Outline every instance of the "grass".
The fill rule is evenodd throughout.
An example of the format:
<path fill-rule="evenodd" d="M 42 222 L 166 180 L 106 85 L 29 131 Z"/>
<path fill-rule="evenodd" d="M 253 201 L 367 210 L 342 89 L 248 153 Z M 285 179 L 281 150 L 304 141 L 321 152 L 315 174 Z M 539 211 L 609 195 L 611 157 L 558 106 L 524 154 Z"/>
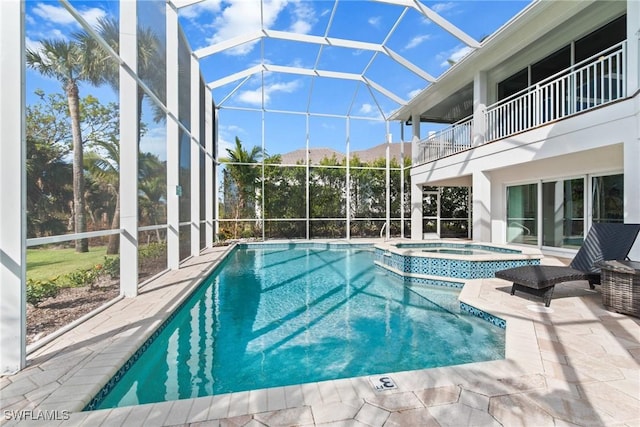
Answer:
<path fill-rule="evenodd" d="M 98 264 L 103 264 L 106 253 L 106 246 L 100 246 L 98 247 L 90 247 L 89 252 L 83 253 L 77 253 L 74 248 L 50 248 L 28 249 L 26 254 L 27 260 L 27 279 L 40 280 L 52 279 L 80 269 L 88 269 Z"/>

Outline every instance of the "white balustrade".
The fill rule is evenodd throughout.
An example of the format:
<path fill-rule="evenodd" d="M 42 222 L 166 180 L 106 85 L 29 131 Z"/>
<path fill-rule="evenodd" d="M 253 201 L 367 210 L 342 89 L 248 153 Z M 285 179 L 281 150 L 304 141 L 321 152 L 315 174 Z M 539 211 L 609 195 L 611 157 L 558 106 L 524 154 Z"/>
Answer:
<path fill-rule="evenodd" d="M 486 108 L 484 112 L 485 128 L 484 143 L 498 140 L 598 107 L 622 98 L 626 97 L 626 41 L 610 48 Z M 473 139 L 473 119 L 468 117 L 420 141 L 417 164 L 427 163 L 471 148 Z"/>

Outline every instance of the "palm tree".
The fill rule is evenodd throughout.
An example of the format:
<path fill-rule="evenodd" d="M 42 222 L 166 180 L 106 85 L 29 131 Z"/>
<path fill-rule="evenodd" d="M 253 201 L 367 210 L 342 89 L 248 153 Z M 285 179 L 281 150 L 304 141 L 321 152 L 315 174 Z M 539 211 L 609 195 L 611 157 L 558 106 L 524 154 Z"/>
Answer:
<path fill-rule="evenodd" d="M 144 82 L 162 99 L 166 91 L 164 76 L 161 71 L 165 69 L 164 57 L 161 53 L 162 47 L 158 37 L 150 28 L 138 28 L 137 37 L 137 75 Z M 85 51 L 102 52 L 102 61 L 89 61 L 86 66 L 91 72 L 92 82 L 97 85 L 107 83 L 117 92 L 119 85 L 119 64 L 115 58 L 109 58 L 108 53 L 101 48 L 96 40 L 89 34 L 83 31 L 74 35 Z M 105 17 L 98 19 L 96 26 L 96 32 L 115 52 L 119 52 L 120 43 L 119 38 L 119 22 L 113 17 Z M 139 121 L 141 121 L 143 100 L 145 96 L 144 90 L 138 85 L 137 94 L 137 108 Z M 164 111 L 158 107 L 154 115 L 154 121 L 159 122 L 165 119 Z M 139 126 L 138 137 L 139 144 L 141 136 L 141 126 Z"/>
<path fill-rule="evenodd" d="M 78 82 L 89 80 L 88 70 L 84 67 L 91 62 L 89 58 L 90 52 L 83 52 L 78 43 L 73 41 L 55 40 L 48 39 L 41 41 L 41 50 L 26 49 L 26 65 L 45 76 L 52 77 L 60 81 L 67 97 L 69 114 L 71 121 L 73 156 L 73 206 L 72 213 L 75 232 L 80 233 L 87 231 L 85 212 L 84 194 L 83 147 L 80 122 L 81 120 Z M 88 252 L 88 239 L 76 240 L 75 246 L 77 252 Z"/>
<path fill-rule="evenodd" d="M 137 57 L 137 75 L 163 97 L 166 90 L 161 71 L 165 69 L 163 60 L 164 56 L 160 54 L 161 45 L 158 37 L 149 28 L 144 29 L 138 29 Z M 91 35 L 83 31 L 73 35 L 85 51 L 100 53 L 102 57 L 100 61 L 93 61 L 90 57 L 84 67 L 90 70 L 91 82 L 97 85 L 107 84 L 117 91 L 119 86 L 119 63 L 107 53 Z M 119 22 L 111 16 L 97 20 L 96 32 L 115 52 L 119 52 L 120 43 L 119 34 Z M 142 118 L 142 105 L 146 94 L 138 85 L 137 92 L 137 111 L 138 123 L 137 146 L 139 147 L 144 128 L 141 122 Z M 116 211 L 113 218 L 112 229 L 119 228 L 120 206 L 119 192 L 116 192 Z M 118 245 L 115 241 L 116 236 L 112 236 L 109 241 L 108 251 L 117 250 Z M 164 118 L 164 112 L 158 107 L 154 117 L 156 123 Z M 139 162 L 142 168 L 142 158 Z"/>
<path fill-rule="evenodd" d="M 138 184 L 140 194 L 139 205 L 141 212 L 141 220 L 148 222 L 154 225 L 166 222 L 166 164 L 158 159 L 158 157 L 151 153 L 140 153 L 139 164 L 140 164 Z M 161 241 L 160 231 L 156 230 L 157 242 Z"/>
<path fill-rule="evenodd" d="M 85 157 L 85 165 L 92 177 L 107 187 L 108 192 L 111 193 L 115 201 L 115 207 L 111 225 L 111 229 L 117 229 L 119 226 L 120 210 L 119 184 L 119 144 L 113 137 L 112 139 L 96 141 L 95 145 L 99 150 L 89 151 Z M 109 238 L 106 254 L 111 255 L 117 254 L 119 249 L 119 235 L 113 233 Z"/>
<path fill-rule="evenodd" d="M 256 184 L 259 178 L 259 170 L 249 164 L 258 162 L 262 157 L 264 153 L 260 147 L 254 146 L 249 152 L 244 148 L 240 139 L 236 136 L 234 149 L 227 149 L 228 158 L 221 160 L 231 163 L 227 165 L 229 171 L 229 175 L 235 184 L 238 195 L 235 211 L 235 217 L 236 221 L 234 234 L 237 239 L 238 220 L 241 214 L 247 213 L 247 204 L 251 197 L 255 197 Z"/>

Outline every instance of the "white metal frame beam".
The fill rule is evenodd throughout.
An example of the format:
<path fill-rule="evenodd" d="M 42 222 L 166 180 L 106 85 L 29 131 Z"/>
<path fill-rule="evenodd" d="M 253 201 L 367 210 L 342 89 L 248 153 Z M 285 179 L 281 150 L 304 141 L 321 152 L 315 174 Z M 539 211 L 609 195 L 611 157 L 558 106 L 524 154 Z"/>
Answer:
<path fill-rule="evenodd" d="M 26 169 L 25 92 L 24 2 L 11 1 L 3 4 L 0 10 L 0 78 L 3 83 L 0 87 L 0 105 L 2 112 L 0 116 L 0 186 L 3 201 L 0 205 L 0 375 L 12 374 L 26 366 Z"/>
<path fill-rule="evenodd" d="M 120 58 L 127 67 L 119 66 L 120 162 L 119 194 L 120 198 L 120 227 L 122 231 L 120 235 L 120 293 L 127 297 L 137 296 L 138 270 L 138 177 L 139 170 L 138 157 L 139 113 L 137 99 L 138 84 L 135 79 L 127 70 L 137 70 L 137 6 L 135 2 L 125 2 L 120 5 Z M 110 62 L 116 60 L 109 57 Z"/>
<path fill-rule="evenodd" d="M 180 244 L 179 237 L 180 230 L 179 213 L 179 145 L 180 129 L 178 117 L 178 54 L 179 28 L 177 11 L 167 2 L 166 7 L 166 106 L 167 110 L 166 129 L 167 159 L 166 163 L 167 181 L 167 268 L 172 269 L 178 269 L 180 258 L 179 248 Z"/>
<path fill-rule="evenodd" d="M 374 89 L 400 105 L 406 105 L 407 101 L 380 85 L 368 78 L 360 74 L 340 72 L 336 71 L 314 69 L 268 64 L 263 64 L 254 66 L 242 71 L 209 83 L 207 85 L 211 90 L 244 78 L 250 77 L 258 73 L 266 71 L 306 76 L 330 78 L 361 82 Z M 235 87 L 234 92 L 240 88 Z"/>
<path fill-rule="evenodd" d="M 420 0 L 371 0 L 378 2 L 413 8 L 423 15 L 426 18 L 430 20 L 470 47 L 475 48 L 480 48 L 480 43 L 441 16 L 439 14 L 423 4 Z"/>

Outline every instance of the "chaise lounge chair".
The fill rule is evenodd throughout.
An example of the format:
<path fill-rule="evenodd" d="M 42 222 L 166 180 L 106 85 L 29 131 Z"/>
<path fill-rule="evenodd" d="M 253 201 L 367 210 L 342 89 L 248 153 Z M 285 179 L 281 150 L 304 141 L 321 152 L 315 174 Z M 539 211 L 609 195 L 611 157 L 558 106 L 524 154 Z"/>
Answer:
<path fill-rule="evenodd" d="M 594 223 L 591 228 L 585 240 L 569 266 L 554 266 L 532 265 L 512 268 L 495 272 L 495 277 L 513 282 L 511 295 L 515 295 L 516 290 L 544 298 L 545 307 L 549 307 L 555 285 L 559 283 L 580 280 L 587 280 L 591 289 L 595 288 L 594 284 L 600 284 L 600 269 L 595 265 L 598 261 L 609 260 L 621 260 L 626 259 L 640 230 L 640 224 L 602 223 Z"/>

